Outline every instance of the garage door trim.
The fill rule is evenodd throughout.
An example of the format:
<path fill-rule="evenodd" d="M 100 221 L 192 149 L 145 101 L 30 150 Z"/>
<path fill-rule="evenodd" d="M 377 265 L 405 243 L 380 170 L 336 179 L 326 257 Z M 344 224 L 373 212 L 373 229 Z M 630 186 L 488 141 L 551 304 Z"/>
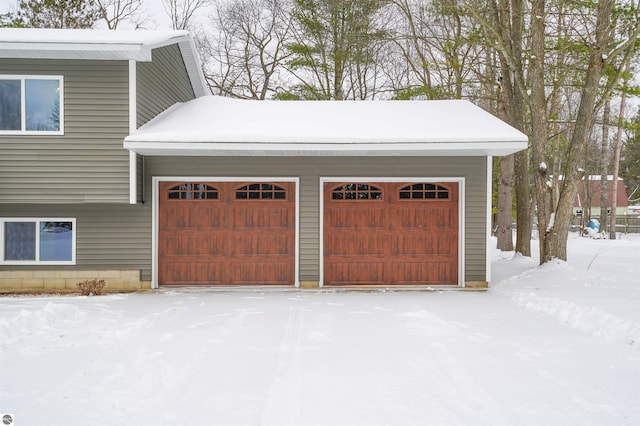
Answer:
<path fill-rule="evenodd" d="M 296 288 L 300 286 L 299 273 L 299 267 L 300 249 L 299 245 L 300 235 L 300 177 L 281 177 L 277 176 L 263 177 L 257 177 L 201 176 L 152 176 L 152 277 L 151 288 L 158 289 L 158 266 L 159 216 L 159 190 L 160 182 L 172 181 L 181 182 L 267 182 L 293 182 L 295 185 L 295 230 L 294 283 Z"/>
<path fill-rule="evenodd" d="M 416 183 L 428 182 L 430 183 L 445 182 L 458 183 L 459 188 L 458 193 L 458 287 L 465 287 L 465 266 L 464 262 L 465 254 L 465 177 L 320 177 L 319 186 L 319 217 L 320 223 L 319 227 L 320 231 L 319 246 L 319 261 L 320 287 L 324 287 L 324 197 L 324 183 L 340 182 L 351 183 L 374 183 L 378 182 L 383 183 L 389 182 L 393 183 L 397 182 Z"/>

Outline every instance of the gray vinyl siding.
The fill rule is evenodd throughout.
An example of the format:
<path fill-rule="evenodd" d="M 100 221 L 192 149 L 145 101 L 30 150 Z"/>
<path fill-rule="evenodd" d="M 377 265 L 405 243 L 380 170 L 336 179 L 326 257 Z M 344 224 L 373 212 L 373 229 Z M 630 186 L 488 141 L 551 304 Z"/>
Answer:
<path fill-rule="evenodd" d="M 482 157 L 390 158 L 317 158 L 185 157 L 145 157 L 145 203 L 136 205 L 98 204 L 68 205 L 24 205 L 0 204 L 0 217 L 75 217 L 77 221 L 77 266 L 0 266 L 0 270 L 31 269 L 140 269 L 142 279 L 150 279 L 152 264 L 152 216 L 151 212 L 152 176 L 253 177 L 300 177 L 300 280 L 319 280 L 320 196 L 319 177 L 465 177 L 465 243 L 466 280 L 486 280 L 485 260 L 486 244 L 486 159 Z"/>
<path fill-rule="evenodd" d="M 192 86 L 178 45 L 171 45 L 152 50 L 152 62 L 141 62 L 137 64 L 137 127 L 141 126 L 177 102 L 185 102 L 195 98 Z"/>
<path fill-rule="evenodd" d="M 39 269 L 52 270 L 108 270 L 141 269 L 141 279 L 151 280 L 151 209 L 149 205 L 109 204 L 55 205 L 30 204 L 26 205 L 8 204 L 0 204 L 0 217 L 14 217 L 76 218 L 76 266 L 54 266 L 50 265 L 32 266 L 0 265 L 0 270 L 35 270 Z"/>
<path fill-rule="evenodd" d="M 141 62 L 136 64 L 136 91 L 137 127 L 142 126 L 162 112 L 176 103 L 188 101 L 195 98 L 194 92 L 178 45 L 170 45 L 152 50 L 152 62 Z M 143 203 L 145 196 L 141 183 L 143 175 L 144 160 L 142 156 L 137 155 L 138 177 L 137 200 Z"/>
<path fill-rule="evenodd" d="M 151 176 L 236 177 L 300 177 L 300 280 L 319 280 L 320 198 L 320 177 L 465 177 L 465 264 L 467 281 L 486 281 L 486 269 L 486 161 L 484 157 L 389 157 L 343 157 L 263 158 L 241 157 L 147 157 L 145 161 L 146 193 L 151 194 Z"/>
<path fill-rule="evenodd" d="M 64 135 L 59 136 L 15 135 L 0 135 L 0 203 L 129 203 L 128 152 L 122 148 L 123 139 L 128 133 L 128 101 L 128 61 L 3 59 L 0 63 L 0 74 L 64 76 Z"/>

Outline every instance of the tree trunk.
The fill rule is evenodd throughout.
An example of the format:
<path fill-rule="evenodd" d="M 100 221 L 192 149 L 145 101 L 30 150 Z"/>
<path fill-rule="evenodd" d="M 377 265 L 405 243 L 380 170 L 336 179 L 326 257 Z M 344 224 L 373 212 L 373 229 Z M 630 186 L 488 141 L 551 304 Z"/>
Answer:
<path fill-rule="evenodd" d="M 540 261 L 544 263 L 548 224 L 552 218 L 552 192 L 556 177 L 549 176 L 549 162 L 547 156 L 548 137 L 547 122 L 547 112 L 544 69 L 545 38 L 545 0 L 533 0 L 531 15 L 531 58 L 529 68 L 531 91 L 529 99 L 529 108 L 531 116 L 531 134 L 530 141 L 532 148 L 532 158 L 534 170 L 534 179 L 538 217 L 538 231 L 540 243 Z"/>
<path fill-rule="evenodd" d="M 496 231 L 497 241 L 497 249 L 504 251 L 513 251 L 512 212 L 512 193 L 514 169 L 514 155 L 509 155 L 500 158 L 500 176 L 498 188 L 498 202 Z"/>
<path fill-rule="evenodd" d="M 524 73 L 522 57 L 524 14 L 524 4 L 522 0 L 501 0 L 499 6 L 494 8 L 494 21 L 499 22 L 502 15 L 501 32 L 506 43 L 507 54 L 500 52 L 500 61 L 503 74 L 502 89 L 499 99 L 503 106 L 504 113 L 500 114 L 503 119 L 519 130 L 525 132 L 524 94 L 522 92 L 522 86 L 517 82 L 522 81 Z M 530 248 L 531 230 L 528 152 L 525 150 L 514 155 L 508 162 L 511 172 L 506 176 L 501 175 L 501 183 L 509 184 L 512 189 L 515 181 L 517 230 L 516 247 L 516 252 L 526 256 L 530 256 Z M 506 216 L 501 222 L 506 225 Z M 507 208 L 505 200 L 502 208 Z M 513 250 L 512 242 L 508 247 Z M 514 172 L 513 165 L 517 165 Z"/>
<path fill-rule="evenodd" d="M 617 197 L 618 181 L 620 157 L 622 145 L 622 137 L 623 125 L 626 103 L 626 94 L 624 91 L 621 96 L 620 113 L 618 120 L 618 125 L 614 155 L 613 164 L 612 198 L 611 209 L 610 234 L 610 239 L 616 239 L 616 221 Z M 627 71 L 629 71 L 629 67 L 627 64 Z"/>
<path fill-rule="evenodd" d="M 531 195 L 529 171 L 529 153 L 527 149 L 514 154 L 515 164 L 516 220 L 517 224 L 516 252 L 526 256 L 531 256 L 531 239 L 532 227 L 531 204 Z M 524 43 L 523 31 L 524 27 L 524 2 L 520 0 L 511 0 L 511 26 L 510 37 L 512 41 L 512 53 L 515 67 L 519 76 L 514 75 L 513 94 L 509 104 L 511 111 L 511 124 L 519 130 L 526 133 L 525 124 L 525 111 L 524 96 L 521 85 L 515 83 L 515 78 L 523 78 L 524 72 L 522 47 Z"/>
<path fill-rule="evenodd" d="M 590 54 L 573 134 L 570 141 L 564 174 L 557 207 L 550 215 L 546 228 L 540 230 L 544 235 L 544 239 L 541 239 L 541 263 L 545 263 L 553 259 L 557 258 L 567 260 L 567 240 L 573 205 L 579 183 L 582 175 L 580 166 L 584 160 L 587 145 L 594 126 L 596 113 L 594 107 L 598 93 L 599 83 L 604 71 L 604 65 L 605 47 L 610 38 L 611 17 L 614 4 L 614 0 L 603 0 L 598 2 L 597 9 L 597 19 L 595 35 L 595 43 Z"/>
<path fill-rule="evenodd" d="M 608 206 L 608 182 L 609 150 L 609 133 L 610 111 L 610 98 L 607 96 L 603 108 L 603 118 L 602 139 L 600 165 L 600 182 L 601 186 L 600 191 L 600 228 L 602 232 L 607 228 L 607 222 L 608 216 L 607 212 Z"/>
<path fill-rule="evenodd" d="M 515 175 L 516 201 L 516 212 L 517 234 L 515 251 L 524 256 L 531 257 L 531 239 L 533 222 L 531 193 L 529 178 L 529 152 L 525 150 L 515 154 L 515 168 L 518 172 Z"/>

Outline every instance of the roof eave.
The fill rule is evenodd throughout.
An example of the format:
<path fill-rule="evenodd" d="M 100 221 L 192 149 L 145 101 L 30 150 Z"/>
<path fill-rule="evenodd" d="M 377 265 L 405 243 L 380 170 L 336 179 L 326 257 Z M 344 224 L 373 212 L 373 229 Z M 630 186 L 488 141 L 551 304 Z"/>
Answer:
<path fill-rule="evenodd" d="M 431 143 L 372 143 L 368 144 L 318 143 L 293 144 L 287 143 L 237 143 L 215 142 L 155 142 L 129 141 L 125 140 L 124 149 L 146 156 L 326 156 L 330 157 L 335 156 L 505 156 L 527 148 L 527 141 L 469 143 L 461 142 Z"/>
<path fill-rule="evenodd" d="M 0 57 L 5 58 L 38 59 L 85 59 L 108 60 L 133 60 L 146 62 L 151 61 L 151 48 L 141 43 L 64 43 L 0 42 Z"/>

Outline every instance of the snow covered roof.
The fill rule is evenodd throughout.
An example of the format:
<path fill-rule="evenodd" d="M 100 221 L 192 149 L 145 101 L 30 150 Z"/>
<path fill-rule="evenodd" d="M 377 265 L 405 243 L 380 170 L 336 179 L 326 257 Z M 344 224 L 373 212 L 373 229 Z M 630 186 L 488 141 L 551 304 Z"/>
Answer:
<path fill-rule="evenodd" d="M 66 59 L 105 60 L 133 60 L 141 62 L 152 61 L 152 50 L 172 44 L 178 44 L 197 96 L 203 96 L 208 92 L 200 66 L 199 58 L 193 41 L 188 31 L 99 30 L 87 29 L 44 29 L 22 28 L 0 28 L 0 58 Z"/>
<path fill-rule="evenodd" d="M 326 156 L 339 155 L 416 155 L 469 156 L 506 155 L 527 148 L 527 136 L 468 101 L 456 100 L 430 101 L 262 101 L 233 99 L 215 96 L 207 96 L 173 106 L 124 139 L 124 148 L 145 155 L 260 155 L 293 156 L 316 155 Z"/>

